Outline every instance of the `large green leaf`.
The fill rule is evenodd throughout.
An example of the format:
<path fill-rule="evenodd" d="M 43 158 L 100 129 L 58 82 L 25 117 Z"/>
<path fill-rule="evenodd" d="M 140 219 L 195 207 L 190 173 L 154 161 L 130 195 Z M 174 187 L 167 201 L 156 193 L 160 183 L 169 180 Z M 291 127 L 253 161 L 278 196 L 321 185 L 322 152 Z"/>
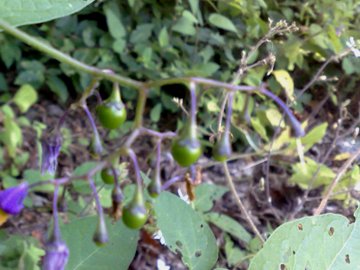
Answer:
<path fill-rule="evenodd" d="M 158 229 L 160 229 L 167 245 L 172 252 L 180 252 L 184 263 L 190 270 L 205 270 L 212 269 L 218 258 L 218 249 L 216 244 L 216 240 L 211 230 L 200 214 L 195 211 L 186 203 L 176 196 L 168 192 L 163 192 L 155 202 L 154 206 Z"/>
<path fill-rule="evenodd" d="M 343 216 L 336 214 L 327 214 L 319 216 L 307 217 L 292 221 L 284 224 L 277 228 L 266 242 L 263 248 L 254 258 L 251 262 L 249 270 L 264 270 L 275 269 L 298 270 L 360 270 L 360 227 L 359 216 L 360 212 L 358 209 L 355 214 L 356 219 L 355 223 L 349 224 L 349 220 Z"/>
<path fill-rule="evenodd" d="M 64 240 L 69 248 L 70 252 L 69 261 L 66 270 L 96 270 L 100 269 L 105 270 L 111 270 L 115 269 L 120 270 L 127 270 L 135 254 L 137 246 L 139 231 L 129 229 L 120 221 L 114 223 L 107 219 L 107 227 L 109 235 L 109 242 L 103 247 L 99 247 L 94 244 L 92 240 L 93 234 L 95 230 L 97 222 L 97 217 L 93 216 L 72 221 L 71 223 L 67 224 L 62 227 L 62 235 Z"/>
<path fill-rule="evenodd" d="M 0 0 L 0 18 L 11 24 L 16 26 L 30 24 L 38 23 L 51 20 L 69 15 L 78 11 L 85 7 L 95 0 Z"/>
<path fill-rule="evenodd" d="M 194 206 L 197 211 L 206 212 L 210 210 L 213 206 L 215 201 L 222 197 L 228 190 L 228 188 L 223 186 L 216 185 L 210 184 L 205 184 L 205 183 L 200 185 L 195 188 L 195 197 Z"/>

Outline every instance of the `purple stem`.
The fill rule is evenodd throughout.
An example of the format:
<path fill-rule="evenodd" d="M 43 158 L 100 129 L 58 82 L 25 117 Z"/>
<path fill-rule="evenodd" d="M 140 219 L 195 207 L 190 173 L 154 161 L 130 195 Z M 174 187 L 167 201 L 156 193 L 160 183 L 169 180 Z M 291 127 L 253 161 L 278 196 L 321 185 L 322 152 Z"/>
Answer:
<path fill-rule="evenodd" d="M 100 201 L 95 184 L 92 177 L 89 177 L 88 180 L 90 188 L 92 189 L 93 195 L 94 196 L 97 209 L 99 218 L 101 220 L 103 220 L 103 210 Z"/>
<path fill-rule="evenodd" d="M 162 185 L 161 190 L 163 191 L 167 189 L 172 185 L 177 182 L 183 179 L 183 176 L 176 176 L 167 181 Z"/>
<path fill-rule="evenodd" d="M 302 128 L 300 123 L 295 117 L 292 113 L 288 106 L 278 97 L 268 90 L 262 87 L 260 89 L 260 93 L 261 93 L 267 96 L 276 102 L 283 110 L 288 117 L 292 126 L 294 130 L 296 138 L 297 137 L 303 137 L 305 134 L 304 130 Z"/>
<path fill-rule="evenodd" d="M 56 128 L 58 129 L 56 130 L 60 130 L 63 125 L 65 121 L 69 111 L 67 110 L 69 109 L 67 109 L 60 118 L 59 120 Z"/>
<path fill-rule="evenodd" d="M 168 138 L 175 137 L 177 134 L 174 132 L 169 131 L 167 132 L 158 132 L 150 129 L 144 128 L 140 128 L 140 132 L 151 136 L 157 137 L 162 140 L 164 138 Z"/>
<path fill-rule="evenodd" d="M 161 163 L 161 142 L 162 144 L 161 138 L 159 141 L 158 139 L 157 145 L 156 162 L 155 173 L 157 174 L 157 178 L 158 177 L 160 173 Z"/>
<path fill-rule="evenodd" d="M 141 177 L 139 165 L 135 154 L 133 150 L 132 149 L 128 149 L 128 154 L 133 164 L 134 169 L 136 177 L 136 182 L 139 189 L 142 185 L 142 182 Z"/>
<path fill-rule="evenodd" d="M 228 97 L 228 104 L 226 116 L 225 131 L 225 136 L 229 136 L 228 135 L 230 131 L 231 125 L 232 107 L 234 95 L 234 92 L 231 92 Z"/>
<path fill-rule="evenodd" d="M 84 111 L 85 111 L 90 122 L 91 126 L 93 130 L 94 136 L 99 136 L 95 122 L 86 104 L 84 104 L 83 107 Z"/>
<path fill-rule="evenodd" d="M 54 236 L 53 234 L 54 239 L 52 239 L 56 242 L 60 241 L 61 240 L 61 236 L 60 232 L 58 214 L 58 206 L 57 208 L 58 201 L 59 187 L 59 183 L 56 182 L 53 196 L 53 206 L 52 204 L 53 210 L 53 219 L 54 225 L 53 223 L 54 232 Z"/>

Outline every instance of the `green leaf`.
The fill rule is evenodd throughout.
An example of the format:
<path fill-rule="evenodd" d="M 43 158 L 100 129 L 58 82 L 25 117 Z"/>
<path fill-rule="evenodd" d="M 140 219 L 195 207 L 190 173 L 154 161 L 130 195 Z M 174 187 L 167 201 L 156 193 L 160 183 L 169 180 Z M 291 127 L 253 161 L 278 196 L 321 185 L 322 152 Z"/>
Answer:
<path fill-rule="evenodd" d="M 197 270 L 212 269 L 218 258 L 218 250 L 215 237 L 207 224 L 203 219 L 200 214 L 195 211 L 187 204 L 178 197 L 168 192 L 162 192 L 160 196 L 156 199 L 154 206 L 157 227 L 162 231 L 166 244 L 173 253 L 179 252 L 182 256 L 182 260 L 187 267 L 192 270 Z"/>
<path fill-rule="evenodd" d="M 82 194 L 91 194 L 92 192 L 89 186 L 89 185 L 88 181 L 83 180 L 79 179 L 78 180 L 74 179 L 74 181 L 72 181 L 73 186 L 76 191 Z M 82 176 L 87 174 L 90 170 L 94 168 L 97 164 L 96 162 L 85 162 L 76 168 L 73 173 L 73 176 Z M 94 180 L 97 184 L 101 181 L 101 177 L 99 173 L 98 173 L 94 175 Z"/>
<path fill-rule="evenodd" d="M 205 219 L 220 228 L 224 231 L 228 233 L 242 241 L 246 243 L 249 243 L 252 238 L 251 234 L 245 230 L 243 226 L 239 223 L 230 217 L 229 216 L 217 213 L 209 213 L 205 215 Z"/>
<path fill-rule="evenodd" d="M 182 16 L 176 23 L 172 28 L 173 31 L 180 33 L 184 35 L 188 35 L 191 36 L 195 35 L 196 31 L 195 27 L 194 26 L 194 22 L 189 16 L 185 16 L 184 13 Z"/>
<path fill-rule="evenodd" d="M 136 251 L 139 235 L 139 231 L 129 229 L 120 221 L 114 223 L 107 219 L 106 220 L 107 228 L 109 236 L 109 241 L 105 246 L 101 247 L 96 246 L 92 241 L 92 237 L 95 230 L 98 218 L 94 216 L 84 218 L 75 220 L 62 226 L 62 233 L 63 239 L 66 243 L 70 251 L 69 261 L 66 269 L 71 270 L 75 269 L 80 270 L 95 270 L 99 269 L 106 270 L 111 270 L 115 269 L 122 270 L 127 270 L 134 257 Z"/>
<path fill-rule="evenodd" d="M 159 44 L 161 47 L 165 47 L 169 45 L 169 37 L 168 32 L 166 27 L 163 27 L 160 32 L 159 34 L 158 41 L 159 39 Z"/>
<path fill-rule="evenodd" d="M 152 33 L 152 31 L 154 27 L 154 25 L 150 23 L 146 23 L 148 24 L 142 24 L 138 25 L 134 31 L 133 30 L 130 36 L 130 42 L 134 44 L 145 42 L 149 39 Z"/>
<path fill-rule="evenodd" d="M 294 83 L 289 73 L 285 70 L 278 70 L 271 72 L 274 74 L 275 78 L 284 89 L 286 94 L 290 100 L 291 101 L 295 100 L 294 99 Z"/>
<path fill-rule="evenodd" d="M 111 36 L 115 39 L 121 39 L 126 36 L 126 32 L 125 28 L 122 23 L 121 18 L 121 14 L 119 8 L 118 3 L 114 1 L 109 1 L 111 2 L 106 2 L 103 7 L 106 18 L 107 23 Z"/>
<path fill-rule="evenodd" d="M 234 244 L 231 239 L 228 235 L 225 235 L 225 246 L 224 246 L 227 262 L 227 263 L 229 266 L 233 266 L 238 264 L 243 260 L 245 259 L 246 255 L 246 253 L 238 248 L 234 246 Z"/>
<path fill-rule="evenodd" d="M 16 151 L 17 147 L 21 145 L 23 141 L 22 133 L 20 128 L 13 118 L 6 116 L 4 122 L 4 131 L 1 132 L 0 137 L 0 138 L 5 145 L 8 151 L 10 157 L 14 158 L 16 154 Z"/>
<path fill-rule="evenodd" d="M 224 16 L 220 14 L 216 13 L 212 13 L 209 17 L 209 22 L 213 25 L 219 28 L 233 32 L 237 33 L 237 29 L 231 20 Z"/>
<path fill-rule="evenodd" d="M 24 85 L 20 87 L 20 88 L 15 95 L 13 100 L 14 102 L 19 108 L 22 113 L 26 112 L 34 103 L 36 103 L 38 96 L 36 91 L 31 85 L 27 84 Z"/>
<path fill-rule="evenodd" d="M 162 105 L 163 104 L 159 103 L 153 108 L 152 109 L 150 113 L 150 117 L 153 122 L 158 122 L 160 119 L 161 114 L 162 110 Z"/>
<path fill-rule="evenodd" d="M 267 135 L 266 130 L 264 126 L 261 122 L 259 118 L 256 118 L 252 117 L 251 120 L 251 124 L 254 129 L 263 139 L 267 141 L 269 140 Z"/>
<path fill-rule="evenodd" d="M 300 162 L 292 165 L 292 169 L 294 172 L 290 179 L 291 182 L 299 185 L 303 188 L 308 188 L 310 183 L 311 183 L 313 189 L 320 186 L 329 184 L 334 177 L 335 177 L 335 173 L 328 167 L 313 160 L 311 158 L 305 157 L 305 165 Z M 313 178 L 316 171 L 317 172 L 315 180 Z"/>
<path fill-rule="evenodd" d="M 3 270 L 17 269 L 30 270 L 40 270 L 39 265 L 41 258 L 45 254 L 44 250 L 40 249 L 38 241 L 33 238 L 27 236 L 21 235 L 11 235 L 6 240 L 6 236 L 1 237 L 0 252 L 0 269 Z"/>
<path fill-rule="evenodd" d="M 301 138 L 301 141 L 304 146 L 305 149 L 303 150 L 305 151 L 309 150 L 315 143 L 319 143 L 325 135 L 327 130 L 328 125 L 329 124 L 325 122 L 315 127 L 310 131 L 305 136 Z"/>
<path fill-rule="evenodd" d="M 359 269 L 360 261 L 360 243 L 359 238 L 360 232 L 359 209 L 355 212 L 356 222 L 349 225 L 349 220 L 344 216 L 336 214 L 327 214 L 319 216 L 306 217 L 283 224 L 273 232 L 260 251 L 256 255 L 251 262 L 249 270 L 289 269 L 298 270 L 308 269 L 335 270 L 352 270 Z"/>
<path fill-rule="evenodd" d="M 223 186 L 216 185 L 210 184 L 200 184 L 202 185 L 198 185 L 195 189 L 195 198 L 194 205 L 195 209 L 202 212 L 206 212 L 210 210 L 213 206 L 215 201 L 221 198 L 228 190 L 228 188 Z"/>
<path fill-rule="evenodd" d="M 82 9 L 93 2 L 95 0 L 10 0 L 12 1 L 4 0 L 0 0 L 0 18 L 11 24 L 16 26 L 29 24 L 33 24 L 47 21 L 66 16 L 76 12 Z"/>
<path fill-rule="evenodd" d="M 58 76 L 52 75 L 47 78 L 47 84 L 52 92 L 56 94 L 59 97 L 60 101 L 60 102 L 65 103 L 67 100 L 69 95 L 68 93 L 68 89 L 66 85 Z"/>

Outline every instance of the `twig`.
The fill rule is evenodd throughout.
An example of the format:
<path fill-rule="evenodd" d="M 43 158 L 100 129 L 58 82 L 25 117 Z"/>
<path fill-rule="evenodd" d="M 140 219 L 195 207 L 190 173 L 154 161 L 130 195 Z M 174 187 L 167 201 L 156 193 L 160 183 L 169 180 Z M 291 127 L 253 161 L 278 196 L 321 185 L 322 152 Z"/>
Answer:
<path fill-rule="evenodd" d="M 329 187 L 320 203 L 318 207 L 314 212 L 314 214 L 315 216 L 321 214 L 321 213 L 324 209 L 326 206 L 327 202 L 329 199 L 334 189 L 342 176 L 351 165 L 354 160 L 357 159 L 358 156 L 360 156 L 360 147 L 341 167 Z"/>
<path fill-rule="evenodd" d="M 226 179 L 228 183 L 230 189 L 236 202 L 236 203 L 240 209 L 240 210 L 245 216 L 245 218 L 251 228 L 256 235 L 263 244 L 265 241 L 261 234 L 252 220 L 251 217 L 247 211 L 245 207 L 237 193 L 236 189 L 231 176 L 226 162 L 223 162 L 223 166 L 225 173 Z"/>

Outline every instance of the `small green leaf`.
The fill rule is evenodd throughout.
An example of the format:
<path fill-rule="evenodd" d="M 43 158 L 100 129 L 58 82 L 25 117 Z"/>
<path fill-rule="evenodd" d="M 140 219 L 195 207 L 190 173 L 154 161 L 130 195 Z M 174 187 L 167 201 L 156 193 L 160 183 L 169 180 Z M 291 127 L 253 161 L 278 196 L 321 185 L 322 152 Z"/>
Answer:
<path fill-rule="evenodd" d="M 20 88 L 15 95 L 13 99 L 13 101 L 19 108 L 22 113 L 26 112 L 34 103 L 36 103 L 38 96 L 36 91 L 30 84 L 26 84 L 20 87 Z"/>
<path fill-rule="evenodd" d="M 252 238 L 251 234 L 245 230 L 243 226 L 239 223 L 230 217 L 229 216 L 213 212 L 214 213 L 209 213 L 205 215 L 205 219 L 220 228 L 224 231 L 228 233 L 242 241 L 246 243 L 249 243 Z"/>
<path fill-rule="evenodd" d="M 327 130 L 328 125 L 329 124 L 325 122 L 315 127 L 306 134 L 307 135 L 303 137 L 302 136 L 301 141 L 305 148 L 304 151 L 306 151 L 310 149 L 315 143 L 319 143 L 325 135 Z"/>
<path fill-rule="evenodd" d="M 154 204 L 154 208 L 157 225 L 164 237 L 166 244 L 173 253 L 179 252 L 182 256 L 182 260 L 187 267 L 192 270 L 197 270 L 212 269 L 218 258 L 218 250 L 215 238 L 211 230 L 200 214 L 195 211 L 186 203 L 178 197 L 168 192 L 163 192 L 156 200 Z"/>
<path fill-rule="evenodd" d="M 163 104 L 159 103 L 153 108 L 152 109 L 150 113 L 150 117 L 153 122 L 158 122 L 160 119 L 161 114 L 162 110 L 162 105 Z"/>
<path fill-rule="evenodd" d="M 6 147 L 8 151 L 10 157 L 14 158 L 16 156 L 16 152 L 17 148 L 18 147 L 22 144 L 23 140 L 22 133 L 20 128 L 13 118 L 6 116 L 4 122 L 4 131 L 1 132 L 0 139 L 2 140 Z"/>
<path fill-rule="evenodd" d="M 237 33 L 237 29 L 231 20 L 224 16 L 220 14 L 216 13 L 212 13 L 209 17 L 209 22 L 213 25 L 219 28 L 230 31 L 236 33 Z"/>
<path fill-rule="evenodd" d="M 264 126 L 261 122 L 259 118 L 256 118 L 252 117 L 251 120 L 251 124 L 254 129 L 263 139 L 267 141 L 269 140 L 267 135 L 266 130 Z"/>
<path fill-rule="evenodd" d="M 215 201 L 221 198 L 228 190 L 228 188 L 223 186 L 216 185 L 210 184 L 201 184 L 195 188 L 195 198 L 194 205 L 195 209 L 202 212 L 206 212 L 210 210 L 213 206 Z"/>
<path fill-rule="evenodd" d="M 180 33 L 184 35 L 187 35 L 191 36 L 195 35 L 196 31 L 192 21 L 188 18 L 183 16 L 183 17 L 180 18 L 172 28 L 173 31 Z"/>
<path fill-rule="evenodd" d="M 225 246 L 224 246 L 227 263 L 229 266 L 233 266 L 238 264 L 245 259 L 246 255 L 246 253 L 238 248 L 234 246 L 234 244 L 233 242 L 228 235 L 225 234 Z"/>
<path fill-rule="evenodd" d="M 165 47 L 169 45 L 169 37 L 168 32 L 166 27 L 163 27 L 160 32 L 158 37 L 159 43 L 161 47 Z"/>
<path fill-rule="evenodd" d="M 60 101 L 60 102 L 64 103 L 67 101 L 68 97 L 68 90 L 66 85 L 58 76 L 52 75 L 54 76 L 49 76 L 47 79 L 47 84 L 52 92 L 56 94 L 59 97 Z"/>
<path fill-rule="evenodd" d="M 275 78 L 278 82 L 284 89 L 286 93 L 291 102 L 292 101 L 294 100 L 294 83 L 289 73 L 285 70 L 278 70 L 271 72 L 274 74 Z"/>
<path fill-rule="evenodd" d="M 334 177 L 335 177 L 335 173 L 328 167 L 313 160 L 311 158 L 305 157 L 305 165 L 300 162 L 292 165 L 292 169 L 294 172 L 290 179 L 291 182 L 297 184 L 303 188 L 307 189 L 311 183 L 312 189 L 320 186 L 329 184 Z M 317 172 L 315 180 L 313 178 L 316 171 Z"/>
<path fill-rule="evenodd" d="M 114 1 L 108 1 L 103 7 L 106 18 L 107 23 L 111 36 L 115 39 L 121 39 L 126 36 L 126 31 L 122 23 L 121 18 L 121 14 L 120 12 L 118 3 Z"/>

